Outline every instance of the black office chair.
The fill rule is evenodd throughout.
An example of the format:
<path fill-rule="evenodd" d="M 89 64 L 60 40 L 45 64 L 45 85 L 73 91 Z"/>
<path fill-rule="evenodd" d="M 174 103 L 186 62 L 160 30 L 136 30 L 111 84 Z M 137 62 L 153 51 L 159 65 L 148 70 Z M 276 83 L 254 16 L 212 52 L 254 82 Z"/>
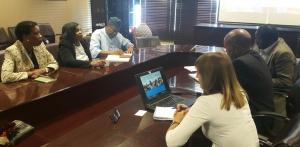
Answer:
<path fill-rule="evenodd" d="M 87 43 L 88 47 L 90 46 L 91 34 L 85 36 L 84 35 L 83 40 Z"/>
<path fill-rule="evenodd" d="M 17 36 L 15 34 L 15 27 L 8 27 L 7 30 L 8 28 L 8 32 L 10 37 L 11 43 L 13 43 L 17 40 Z"/>
<path fill-rule="evenodd" d="M 43 40 L 45 44 L 54 43 L 55 43 L 55 38 L 56 34 L 55 34 L 53 29 L 51 25 L 47 23 L 43 24 L 39 24 L 40 31 L 42 36 L 44 37 Z"/>
<path fill-rule="evenodd" d="M 286 105 L 287 113 L 288 117 L 294 117 L 292 116 L 300 112 L 300 67 L 299 60 L 296 66 L 296 75 L 297 79 L 293 86 L 288 94 L 287 101 L 286 100 Z"/>
<path fill-rule="evenodd" d="M 261 130 L 258 130 L 260 145 L 262 147 L 300 147 L 300 115 L 299 113 L 296 115 L 291 119 L 288 118 L 279 114 L 271 112 L 261 112 L 254 115 L 253 116 L 254 120 L 259 119 L 270 119 L 278 121 L 278 120 L 282 122 L 283 124 L 281 128 L 279 129 L 275 129 L 278 131 L 273 133 L 267 132 L 261 132 Z M 267 136 L 266 134 L 273 134 Z"/>
<path fill-rule="evenodd" d="M 0 27 L 0 50 L 4 50 L 5 49 L 9 46 L 10 46 L 11 43 L 9 38 L 7 34 L 8 33 L 6 33 L 4 28 Z"/>
<path fill-rule="evenodd" d="M 288 117 L 293 117 L 295 114 L 300 113 L 300 79 L 298 79 L 295 83 L 288 95 L 287 99 L 286 104 L 287 113 Z"/>

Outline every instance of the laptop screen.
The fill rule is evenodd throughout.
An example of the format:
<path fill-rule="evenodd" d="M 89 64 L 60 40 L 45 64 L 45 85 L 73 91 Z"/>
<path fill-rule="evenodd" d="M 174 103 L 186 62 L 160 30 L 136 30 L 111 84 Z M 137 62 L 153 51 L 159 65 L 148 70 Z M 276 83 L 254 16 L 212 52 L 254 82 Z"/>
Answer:
<path fill-rule="evenodd" d="M 151 72 L 152 71 L 147 72 L 147 73 L 140 76 L 139 77 L 141 83 L 143 87 L 144 92 L 148 100 L 150 100 L 158 96 L 159 95 L 163 94 L 167 92 L 167 87 L 166 87 L 160 70 L 158 70 Z"/>

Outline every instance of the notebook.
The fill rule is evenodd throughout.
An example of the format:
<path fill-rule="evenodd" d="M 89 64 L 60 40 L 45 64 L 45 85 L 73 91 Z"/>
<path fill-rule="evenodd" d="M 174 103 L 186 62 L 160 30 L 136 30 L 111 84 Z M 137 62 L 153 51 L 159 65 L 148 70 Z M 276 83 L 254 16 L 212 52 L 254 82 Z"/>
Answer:
<path fill-rule="evenodd" d="M 161 107 L 157 106 L 155 110 L 153 115 L 153 119 L 158 120 L 173 120 L 174 115 L 176 111 L 176 108 L 170 107 Z"/>
<path fill-rule="evenodd" d="M 156 107 L 156 106 L 165 107 L 173 107 L 175 108 L 177 103 L 187 104 L 185 105 L 190 106 L 194 103 L 195 99 L 185 98 L 171 94 L 171 91 L 169 87 L 168 82 L 163 71 L 161 67 L 160 68 L 152 69 L 152 70 L 137 74 L 135 76 L 140 92 L 144 105 L 147 110 L 154 111 Z"/>
<path fill-rule="evenodd" d="M 33 79 L 36 81 L 43 83 L 47 83 L 52 82 L 57 80 L 48 76 L 40 76 L 40 77 Z"/>

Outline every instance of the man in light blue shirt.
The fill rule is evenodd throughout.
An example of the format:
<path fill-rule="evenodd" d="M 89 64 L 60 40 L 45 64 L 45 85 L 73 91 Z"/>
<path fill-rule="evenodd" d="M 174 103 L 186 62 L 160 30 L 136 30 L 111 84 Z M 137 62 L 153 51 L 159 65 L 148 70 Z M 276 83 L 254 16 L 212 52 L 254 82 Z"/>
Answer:
<path fill-rule="evenodd" d="M 119 18 L 115 17 L 111 17 L 106 27 L 101 29 L 98 29 L 92 33 L 90 45 L 90 49 L 92 57 L 93 58 L 95 58 L 108 55 L 109 54 L 122 54 L 125 52 L 124 51 L 128 53 L 132 53 L 134 45 L 127 39 L 120 34 L 119 31 L 121 25 L 121 21 Z"/>

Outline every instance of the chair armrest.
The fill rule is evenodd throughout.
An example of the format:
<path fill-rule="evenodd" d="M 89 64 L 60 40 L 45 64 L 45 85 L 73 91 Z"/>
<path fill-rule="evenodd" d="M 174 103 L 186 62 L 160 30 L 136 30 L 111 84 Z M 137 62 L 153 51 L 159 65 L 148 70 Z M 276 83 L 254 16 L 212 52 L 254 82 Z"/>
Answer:
<path fill-rule="evenodd" d="M 259 112 L 255 114 L 254 113 L 252 117 L 254 118 L 261 117 L 265 117 L 274 118 L 281 119 L 287 122 L 291 121 L 290 120 L 289 118 L 280 114 L 273 112 L 266 111 L 263 111 Z"/>
<path fill-rule="evenodd" d="M 269 141 L 269 138 L 265 136 L 258 134 L 259 139 L 259 143 L 261 147 L 272 147 L 273 143 Z"/>

